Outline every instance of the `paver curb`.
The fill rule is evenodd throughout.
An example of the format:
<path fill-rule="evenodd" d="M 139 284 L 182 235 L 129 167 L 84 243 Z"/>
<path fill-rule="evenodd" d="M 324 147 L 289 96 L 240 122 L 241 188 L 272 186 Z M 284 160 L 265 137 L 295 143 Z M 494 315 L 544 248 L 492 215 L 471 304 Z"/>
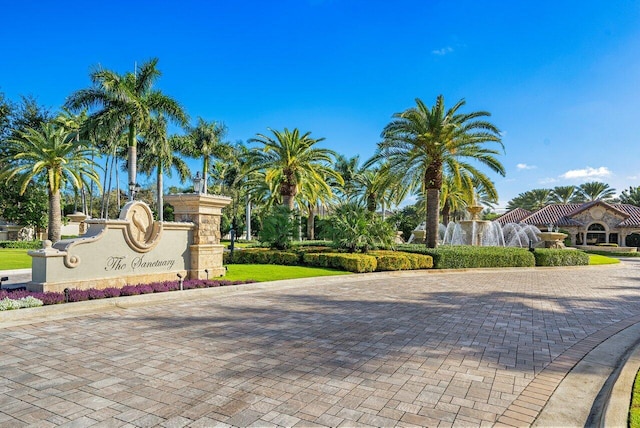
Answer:
<path fill-rule="evenodd" d="M 640 335 L 640 315 L 636 315 L 604 328 L 575 344 L 554 360 L 532 380 L 517 398 L 498 419 L 498 423 L 505 426 L 535 426 L 546 427 L 569 426 L 586 426 L 589 420 L 598 420 L 604 406 L 593 405 L 600 395 L 606 401 L 609 396 L 603 388 L 608 380 L 617 374 L 616 370 L 625 360 L 631 348 L 637 346 Z"/>
<path fill-rule="evenodd" d="M 602 416 L 601 426 L 627 426 L 633 388 L 634 383 L 638 370 L 640 370 L 640 344 L 637 344 L 635 348 L 631 351 L 629 357 L 622 367 L 616 380 L 610 392 L 610 396 Z"/>

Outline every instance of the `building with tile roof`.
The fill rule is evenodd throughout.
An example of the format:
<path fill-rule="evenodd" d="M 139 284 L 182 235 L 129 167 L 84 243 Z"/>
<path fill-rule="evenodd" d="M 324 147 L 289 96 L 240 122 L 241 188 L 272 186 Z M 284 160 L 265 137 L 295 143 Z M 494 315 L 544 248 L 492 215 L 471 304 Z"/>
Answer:
<path fill-rule="evenodd" d="M 627 239 L 633 235 L 637 238 L 640 233 L 640 207 L 627 204 L 610 203 L 599 200 L 586 203 L 552 204 L 527 215 L 528 211 L 517 208 L 506 213 L 495 220 L 501 224 L 516 223 L 533 225 L 544 231 L 558 228 L 569 233 L 572 245 L 592 245 L 604 243 L 614 243 L 620 246 L 637 246 L 637 239 Z"/>

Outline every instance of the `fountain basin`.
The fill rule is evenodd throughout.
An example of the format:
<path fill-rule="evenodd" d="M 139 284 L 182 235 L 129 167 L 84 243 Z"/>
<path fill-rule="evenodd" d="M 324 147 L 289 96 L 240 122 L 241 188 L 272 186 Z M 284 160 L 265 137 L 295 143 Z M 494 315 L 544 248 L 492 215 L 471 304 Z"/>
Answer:
<path fill-rule="evenodd" d="M 564 233 L 556 232 L 541 232 L 536 234 L 540 239 L 540 240 L 544 242 L 544 248 L 565 248 L 563 241 L 568 235 Z"/>

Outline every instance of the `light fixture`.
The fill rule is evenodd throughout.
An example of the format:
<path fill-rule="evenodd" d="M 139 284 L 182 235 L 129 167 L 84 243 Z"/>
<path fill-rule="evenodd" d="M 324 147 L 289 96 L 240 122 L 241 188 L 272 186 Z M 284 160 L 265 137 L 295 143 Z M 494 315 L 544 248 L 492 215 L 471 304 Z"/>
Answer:
<path fill-rule="evenodd" d="M 140 185 L 136 183 L 130 182 L 128 186 L 129 186 L 129 193 L 130 199 L 132 202 L 135 198 L 135 195 L 141 190 L 141 186 Z"/>
<path fill-rule="evenodd" d="M 204 179 L 201 176 L 199 170 L 193 178 L 193 183 L 194 193 L 198 193 L 199 194 L 203 192 L 204 183 Z"/>

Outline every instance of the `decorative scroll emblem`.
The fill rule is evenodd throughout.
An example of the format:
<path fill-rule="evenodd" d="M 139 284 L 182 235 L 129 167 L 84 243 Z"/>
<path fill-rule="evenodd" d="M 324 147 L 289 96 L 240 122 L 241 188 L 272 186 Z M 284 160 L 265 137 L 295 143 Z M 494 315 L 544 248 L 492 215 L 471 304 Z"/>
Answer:
<path fill-rule="evenodd" d="M 162 223 L 154 221 L 152 212 L 148 205 L 139 201 L 129 201 L 123 208 L 120 214 L 120 220 L 126 220 L 128 223 L 124 231 L 125 239 L 129 247 L 135 251 L 143 253 L 151 250 L 158 244 L 162 229 Z"/>
<path fill-rule="evenodd" d="M 597 219 L 599 219 L 598 220 L 603 218 L 605 213 L 605 210 L 600 207 L 597 207 L 591 210 L 591 214 L 592 218 Z"/>

